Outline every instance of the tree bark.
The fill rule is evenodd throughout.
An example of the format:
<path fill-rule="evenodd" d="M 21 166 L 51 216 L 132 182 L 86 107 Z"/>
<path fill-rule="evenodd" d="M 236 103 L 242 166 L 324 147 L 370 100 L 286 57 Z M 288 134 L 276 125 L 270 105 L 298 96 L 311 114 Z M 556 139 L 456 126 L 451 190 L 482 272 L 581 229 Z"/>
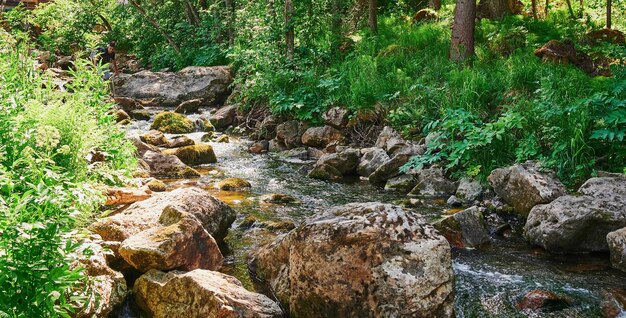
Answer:
<path fill-rule="evenodd" d="M 537 0 L 532 0 L 531 5 L 532 14 L 534 19 L 537 20 Z"/>
<path fill-rule="evenodd" d="M 607 29 L 611 29 L 612 27 L 612 11 L 611 13 L 612 7 L 612 0 L 607 0 L 606 11 L 606 27 Z"/>
<path fill-rule="evenodd" d="M 286 56 L 288 60 L 292 60 L 294 56 L 295 40 L 295 35 L 293 23 L 293 18 L 294 8 L 292 0 L 285 0 L 284 5 L 284 17 L 286 29 L 285 35 L 286 49 Z"/>
<path fill-rule="evenodd" d="M 473 56 L 474 54 L 474 32 L 476 16 L 476 0 L 457 0 L 455 11 L 455 16 L 452 30 L 452 34 L 450 52 L 450 59 L 453 61 L 463 61 Z"/>
<path fill-rule="evenodd" d="M 377 0 L 369 0 L 369 26 L 373 34 L 377 34 Z"/>
<path fill-rule="evenodd" d="M 549 0 L 545 0 L 544 14 L 544 18 L 547 18 L 549 13 Z"/>
<path fill-rule="evenodd" d="M 428 6 L 432 8 L 433 10 L 437 11 L 441 9 L 442 2 L 440 1 L 442 0 L 429 0 Z"/>
<path fill-rule="evenodd" d="M 131 5 L 136 8 L 139 13 L 151 24 L 152 24 L 155 29 L 164 37 L 176 52 L 180 55 L 181 53 L 180 49 L 178 46 L 165 30 L 159 25 L 157 21 L 151 18 L 143 8 L 136 1 L 132 0 L 128 0 Z"/>
<path fill-rule="evenodd" d="M 575 14 L 573 10 L 572 3 L 571 5 L 571 0 L 565 0 L 568 8 L 569 13 L 571 18 L 575 20 L 576 18 Z"/>
<path fill-rule="evenodd" d="M 183 5 L 187 19 L 190 25 L 195 26 L 199 26 L 200 22 L 199 16 L 195 7 L 189 0 L 183 0 Z"/>

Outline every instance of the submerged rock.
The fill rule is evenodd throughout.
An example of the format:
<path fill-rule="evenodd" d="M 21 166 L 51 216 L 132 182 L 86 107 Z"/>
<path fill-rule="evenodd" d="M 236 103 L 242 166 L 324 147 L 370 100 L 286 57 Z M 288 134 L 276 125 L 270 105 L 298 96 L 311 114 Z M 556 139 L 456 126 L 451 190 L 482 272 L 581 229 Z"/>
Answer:
<path fill-rule="evenodd" d="M 259 154 L 266 153 L 268 150 L 269 146 L 269 142 L 265 140 L 261 140 L 263 141 L 256 142 L 249 147 L 248 151 L 253 154 Z"/>
<path fill-rule="evenodd" d="M 524 235 L 531 244 L 542 246 L 550 252 L 559 253 L 566 253 L 608 251 L 607 234 L 613 231 L 626 227 L 626 179 L 616 178 L 591 178 L 579 188 L 580 195 L 570 195 L 562 196 L 548 204 L 535 206 L 530 213 L 524 228 Z"/>
<path fill-rule="evenodd" d="M 204 67 L 194 67 L 186 68 L 177 72 L 153 72 L 145 70 L 134 74 L 121 74 L 114 78 L 116 97 L 129 97 L 135 99 L 151 100 L 156 104 L 167 107 L 175 107 L 186 101 L 198 99 L 208 106 L 222 103 L 230 95 L 229 87 L 233 80 L 229 68 L 224 66 Z"/>
<path fill-rule="evenodd" d="M 165 192 L 167 189 L 167 187 L 164 182 L 157 179 L 152 179 L 154 180 L 149 181 L 146 185 L 148 189 L 154 192 Z"/>
<path fill-rule="evenodd" d="M 187 146 L 179 148 L 173 149 L 164 150 L 163 154 L 174 155 L 186 164 L 193 165 L 200 165 L 205 164 L 216 163 L 217 159 L 214 152 L 212 147 L 207 144 L 194 144 L 196 145 Z"/>
<path fill-rule="evenodd" d="M 327 214 L 314 218 L 256 252 L 250 264 L 253 271 L 270 283 L 276 295 L 294 317 L 417 317 L 453 317 L 453 276 L 449 243 L 419 216 L 396 206 L 378 203 L 354 203 L 332 209 Z"/>
<path fill-rule="evenodd" d="M 186 178 L 191 178 L 200 177 L 200 174 L 195 170 L 184 163 L 176 156 L 148 150 L 143 156 L 142 158 L 149 166 L 151 175 L 157 177 Z"/>
<path fill-rule="evenodd" d="M 542 290 L 533 290 L 528 292 L 516 303 L 515 307 L 519 310 L 536 310 L 542 308 L 550 307 L 557 310 L 562 309 L 570 305 L 572 301 L 570 298 L 560 295 L 550 291 Z"/>
<path fill-rule="evenodd" d="M 230 191 L 234 191 L 249 188 L 251 187 L 251 183 L 241 178 L 228 178 L 219 182 L 216 187 L 221 190 Z"/>
<path fill-rule="evenodd" d="M 205 190 L 198 188 L 182 188 L 169 192 L 155 194 L 151 199 L 135 203 L 120 213 L 99 220 L 88 228 L 98 234 L 106 241 L 116 241 L 121 242 L 138 233 L 151 228 L 164 225 L 159 221 L 165 210 L 191 213 L 198 219 L 206 231 L 217 240 L 221 240 L 226 236 L 228 229 L 235 219 L 236 213 L 225 203 L 208 194 Z"/>
<path fill-rule="evenodd" d="M 292 196 L 284 194 L 279 194 L 273 193 L 275 194 L 267 194 L 260 197 L 259 200 L 266 203 L 280 204 L 297 203 L 298 201 L 297 199 Z"/>
<path fill-rule="evenodd" d="M 619 230 L 611 232 L 607 235 L 607 241 L 610 251 L 611 263 L 613 267 L 622 271 L 626 272 L 626 227 Z"/>
<path fill-rule="evenodd" d="M 163 112 L 156 115 L 154 120 L 151 125 L 150 129 L 154 130 L 158 130 L 164 133 L 177 134 L 191 133 L 195 131 L 195 126 L 191 120 L 185 116 L 177 113 L 171 112 Z"/>
<path fill-rule="evenodd" d="M 283 316 L 280 307 L 266 296 L 248 291 L 242 285 L 236 278 L 217 272 L 198 269 L 187 273 L 176 271 L 166 273 L 155 270 L 150 271 L 139 278 L 136 282 L 134 288 L 135 299 L 139 307 L 155 318 L 186 317 L 242 318 L 279 318 Z"/>
<path fill-rule="evenodd" d="M 489 176 L 488 179 L 496 194 L 502 198 L 505 202 L 513 207 L 516 213 L 525 218 L 533 207 L 539 204 L 549 203 L 557 198 L 566 194 L 566 190 L 564 186 L 556 177 L 553 172 L 541 172 L 539 165 L 535 162 L 529 161 L 523 164 L 519 164 L 506 168 L 494 169 Z"/>

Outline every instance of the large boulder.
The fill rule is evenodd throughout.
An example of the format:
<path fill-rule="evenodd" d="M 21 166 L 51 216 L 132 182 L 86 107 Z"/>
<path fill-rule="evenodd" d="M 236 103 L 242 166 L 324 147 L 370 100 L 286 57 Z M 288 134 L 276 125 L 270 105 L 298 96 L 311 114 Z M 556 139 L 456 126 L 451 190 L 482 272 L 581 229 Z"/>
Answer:
<path fill-rule="evenodd" d="M 419 196 L 449 196 L 454 194 L 457 189 L 456 183 L 450 180 L 446 177 L 442 168 L 430 168 L 426 169 L 422 169 L 417 172 L 417 185 L 411 190 L 410 195 Z"/>
<path fill-rule="evenodd" d="M 186 101 L 198 99 L 208 106 L 220 104 L 229 96 L 229 87 L 233 79 L 229 68 L 224 66 L 215 67 L 188 67 L 176 73 L 166 72 L 153 72 L 145 70 L 134 74 L 122 74 L 114 78 L 115 90 L 116 97 L 129 97 L 135 99 L 151 100 L 156 104 L 167 107 L 175 107 Z"/>
<path fill-rule="evenodd" d="M 338 130 L 330 126 L 324 126 L 322 127 L 313 127 L 306 130 L 302 136 L 302 143 L 307 146 L 319 148 L 323 148 L 332 143 L 339 143 L 343 142 L 345 138 L 343 134 Z"/>
<path fill-rule="evenodd" d="M 210 120 L 213 126 L 217 129 L 222 129 L 226 128 L 235 123 L 237 114 L 237 105 L 229 105 L 223 107 L 219 109 L 212 115 Z"/>
<path fill-rule="evenodd" d="M 196 144 L 194 145 L 186 146 L 181 148 L 169 149 L 164 150 L 163 153 L 167 155 L 174 155 L 180 159 L 184 163 L 190 165 L 196 165 L 216 163 L 217 159 L 213 149 L 211 145 L 205 144 Z"/>
<path fill-rule="evenodd" d="M 362 176 L 368 177 L 375 171 L 389 160 L 390 158 L 386 151 L 381 148 L 377 148 L 368 148 L 362 150 L 363 155 L 360 160 L 359 164 L 357 168 L 357 173 Z"/>
<path fill-rule="evenodd" d="M 340 179 L 344 176 L 354 174 L 358 165 L 360 154 L 359 149 L 349 148 L 337 153 L 325 154 L 320 157 L 311 171 L 309 172 L 308 176 L 312 178 L 324 180 L 331 180 L 335 181 Z"/>
<path fill-rule="evenodd" d="M 107 317 L 115 308 L 123 303 L 128 295 L 128 291 L 126 281 L 122 273 L 115 271 L 108 266 L 106 257 L 106 253 L 102 246 L 93 240 L 84 240 L 77 250 L 78 258 L 69 266 L 73 269 L 78 268 L 84 268 L 83 274 L 88 276 L 89 280 L 86 282 L 92 293 L 79 309 L 74 307 L 75 311 L 71 316 L 76 318 L 99 317 Z"/>
<path fill-rule="evenodd" d="M 156 115 L 154 120 L 151 125 L 150 129 L 154 130 L 158 130 L 164 133 L 177 134 L 191 133 L 195 131 L 195 125 L 190 119 L 183 115 L 178 113 L 171 112 L 165 111 L 167 112 L 162 112 Z"/>
<path fill-rule="evenodd" d="M 545 204 L 550 202 L 557 198 L 566 194 L 566 189 L 553 173 L 548 171 L 543 172 L 537 162 L 529 161 L 523 164 L 519 164 L 506 168 L 494 169 L 489 176 L 488 180 L 497 195 L 501 197 L 505 202 L 512 206 L 516 213 L 525 218 L 533 207 L 539 204 Z"/>
<path fill-rule="evenodd" d="M 456 213 L 450 216 L 447 216 L 434 223 L 434 227 L 445 236 L 452 245 L 461 248 L 468 247 L 473 248 L 484 244 L 490 242 L 490 238 L 486 229 L 483 216 L 479 208 L 475 206 Z"/>
<path fill-rule="evenodd" d="M 242 285 L 236 278 L 217 272 L 199 269 L 187 273 L 176 271 L 166 273 L 155 270 L 146 273 L 137 280 L 134 287 L 135 298 L 137 305 L 152 317 L 159 318 L 208 317 L 219 318 L 282 318 L 282 312 L 279 306 L 266 296 L 248 291 Z"/>
<path fill-rule="evenodd" d="M 181 188 L 170 192 L 156 194 L 150 199 L 136 203 L 119 213 L 102 219 L 96 222 L 89 227 L 92 231 L 101 236 L 104 240 L 121 242 L 138 233 L 151 228 L 163 225 L 160 221 L 162 214 L 167 210 L 174 210 L 180 213 L 188 212 L 198 219 L 206 231 L 219 241 L 226 236 L 228 229 L 235 219 L 236 213 L 225 203 L 208 194 L 205 190 L 198 188 Z"/>
<path fill-rule="evenodd" d="M 171 270 L 175 269 L 188 271 L 196 269 L 207 269 L 216 270 L 221 266 L 223 258 L 217 243 L 194 216 L 186 212 L 181 212 L 175 209 L 164 209 L 160 219 L 161 225 L 140 232 L 123 241 L 119 249 L 119 253 L 126 262 L 141 272 L 146 272 L 151 269 L 164 270 Z"/>
<path fill-rule="evenodd" d="M 291 120 L 278 125 L 276 128 L 276 139 L 280 144 L 284 146 L 288 149 L 296 148 L 302 145 L 302 136 L 305 130 L 306 130 L 303 124 L 296 120 Z"/>
<path fill-rule="evenodd" d="M 608 251 L 607 234 L 613 231 L 626 227 L 626 179 L 605 177 L 606 178 L 592 178 L 580 187 L 579 191 L 580 195 L 569 195 L 560 197 L 548 204 L 535 206 L 530 213 L 524 228 L 524 236 L 532 244 L 541 246 L 553 253 L 566 253 Z"/>
<path fill-rule="evenodd" d="M 200 177 L 200 174 L 195 170 L 184 163 L 176 156 L 148 150 L 144 154 L 142 158 L 147 164 L 149 166 L 151 175 L 157 177 L 186 178 Z"/>
<path fill-rule="evenodd" d="M 449 243 L 419 216 L 396 206 L 379 203 L 354 203 L 332 209 L 326 214 L 310 220 L 303 225 L 256 252 L 250 263 L 252 270 L 270 283 L 276 296 L 294 317 L 453 317 L 453 272 L 451 266 L 451 255 Z"/>
<path fill-rule="evenodd" d="M 615 268 L 626 272 L 626 227 L 619 230 L 611 232 L 607 235 L 607 242 L 609 247 L 612 266 Z"/>

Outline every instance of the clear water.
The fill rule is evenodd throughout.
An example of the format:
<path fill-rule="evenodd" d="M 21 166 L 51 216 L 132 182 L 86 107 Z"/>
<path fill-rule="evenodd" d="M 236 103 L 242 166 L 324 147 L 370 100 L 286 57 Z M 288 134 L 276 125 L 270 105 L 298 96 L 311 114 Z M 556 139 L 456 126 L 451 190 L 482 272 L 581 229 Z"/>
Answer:
<path fill-rule="evenodd" d="M 612 269 L 606 255 L 555 256 L 527 245 L 519 235 L 517 230 L 508 239 L 494 234 L 492 245 L 479 250 L 453 249 L 453 266 L 455 273 L 456 315 L 462 317 L 602 317 L 602 304 L 608 302 L 616 302 L 614 295 L 626 295 L 626 274 Z M 200 179 L 184 180 L 166 180 L 170 188 L 189 186 L 200 186 L 229 204 L 238 211 L 238 219 L 233 225 L 224 247 L 226 262 L 223 271 L 239 278 L 247 288 L 269 294 L 267 288 L 253 279 L 247 271 L 247 256 L 252 249 L 273 239 L 277 235 L 257 225 L 246 229 L 239 226 L 246 217 L 253 216 L 260 221 L 291 221 L 298 225 L 309 217 L 322 213 L 331 207 L 352 202 L 364 202 L 375 201 L 401 204 L 406 197 L 371 186 L 367 181 L 356 179 L 340 183 L 333 183 L 311 179 L 306 176 L 307 162 L 294 163 L 268 155 L 251 155 L 246 152 L 249 140 L 232 138 L 230 143 L 211 143 L 218 158 L 219 163 L 198 167 L 203 175 Z M 549 290 L 567 298 L 570 304 L 566 309 L 520 312 L 514 308 L 516 302 L 527 292 L 536 289 Z M 230 192 L 216 190 L 213 184 L 227 177 L 241 177 L 252 183 L 252 188 L 245 192 Z M 427 202 L 415 210 L 431 221 L 448 212 L 442 201 Z M 260 203 L 257 197 L 270 193 L 286 194 L 294 197 L 301 203 L 282 205 Z M 129 134 L 136 134 L 147 130 L 148 122 L 134 122 L 129 129 Z M 187 135 L 199 142 L 202 132 Z M 626 318 L 626 313 L 622 309 L 620 317 Z"/>

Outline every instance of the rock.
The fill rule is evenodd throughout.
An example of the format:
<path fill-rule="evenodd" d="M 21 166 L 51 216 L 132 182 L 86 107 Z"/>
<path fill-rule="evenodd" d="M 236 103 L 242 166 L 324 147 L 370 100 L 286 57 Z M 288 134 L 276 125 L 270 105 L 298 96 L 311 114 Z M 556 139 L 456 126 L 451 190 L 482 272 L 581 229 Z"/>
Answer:
<path fill-rule="evenodd" d="M 178 105 L 174 111 L 175 113 L 186 114 L 196 113 L 202 104 L 203 100 L 201 99 L 191 99 L 193 100 L 188 100 L 183 102 L 179 105 Z"/>
<path fill-rule="evenodd" d="M 295 224 L 291 221 L 263 221 L 265 222 L 261 222 L 260 227 L 268 229 L 268 230 L 273 232 L 284 231 L 289 231 L 294 229 L 295 228 Z"/>
<path fill-rule="evenodd" d="M 235 191 L 240 190 L 246 188 L 250 188 L 251 184 L 247 181 L 241 178 L 228 178 L 219 182 L 216 187 L 221 190 L 230 191 Z"/>
<path fill-rule="evenodd" d="M 200 177 L 200 174 L 195 170 L 183 163 L 177 156 L 155 152 L 149 150 L 143 155 L 142 159 L 150 166 L 150 175 L 157 177 L 186 178 L 191 178 Z"/>
<path fill-rule="evenodd" d="M 626 290 L 621 288 L 608 288 L 602 292 L 603 300 L 601 304 L 602 312 L 606 318 L 618 318 L 623 317 L 624 312 L 624 308 L 626 308 Z"/>
<path fill-rule="evenodd" d="M 545 62 L 550 62 L 558 64 L 572 64 L 591 76 L 610 76 L 610 70 L 608 70 L 608 66 L 599 65 L 591 58 L 586 54 L 575 49 L 574 43 L 568 40 L 564 41 L 551 40 L 543 46 L 535 50 L 534 54 Z"/>
<path fill-rule="evenodd" d="M 177 136 L 168 141 L 166 145 L 164 145 L 164 147 L 169 148 L 178 148 L 182 147 L 195 145 L 195 143 L 192 139 L 188 137 L 183 135 L 184 136 Z"/>
<path fill-rule="evenodd" d="M 451 195 L 446 202 L 446 204 L 452 207 L 459 207 L 463 205 L 463 202 L 454 195 Z"/>
<path fill-rule="evenodd" d="M 609 248 L 611 259 L 611 263 L 613 267 L 622 271 L 626 272 L 626 227 L 619 230 L 611 232 L 607 235 L 607 241 Z"/>
<path fill-rule="evenodd" d="M 306 130 L 302 136 L 302 144 L 310 147 L 323 148 L 332 143 L 341 143 L 346 137 L 338 130 L 330 126 L 324 126 L 322 127 L 313 127 Z"/>
<path fill-rule="evenodd" d="M 309 159 L 318 159 L 322 157 L 325 153 L 321 150 L 316 148 L 310 147 L 307 150 Z"/>
<path fill-rule="evenodd" d="M 422 169 L 417 172 L 418 184 L 411 190 L 410 195 L 421 196 L 442 196 L 453 195 L 457 189 L 456 183 L 446 178 L 442 168 L 429 168 L 427 169 Z"/>
<path fill-rule="evenodd" d="M 362 176 L 368 177 L 375 171 L 384 164 L 390 160 L 390 158 L 384 149 L 378 148 L 370 148 L 362 150 L 363 155 L 360 160 L 359 164 L 357 168 L 357 173 Z"/>
<path fill-rule="evenodd" d="M 308 151 L 306 148 L 302 147 L 297 147 L 299 148 L 295 148 L 288 150 L 282 151 L 278 154 L 280 158 L 295 159 L 304 160 L 308 160 Z"/>
<path fill-rule="evenodd" d="M 469 203 L 473 202 L 477 200 L 480 200 L 483 192 L 483 188 L 479 181 L 471 180 L 466 178 L 462 178 L 459 183 L 455 196 L 460 200 L 464 202 Z"/>
<path fill-rule="evenodd" d="M 461 248 L 469 247 L 470 248 L 477 247 L 490 242 L 490 238 L 484 224 L 483 216 L 478 207 L 475 206 L 443 218 L 435 223 L 434 227 L 447 238 L 450 243 L 455 246 Z"/>
<path fill-rule="evenodd" d="M 497 195 L 501 197 L 505 202 L 513 207 L 516 213 L 525 218 L 535 205 L 548 203 L 561 196 L 566 195 L 566 190 L 562 183 L 557 179 L 553 172 L 541 172 L 539 165 L 535 162 L 529 161 L 523 164 L 519 164 L 506 168 L 494 169 L 489 176 L 488 180 Z"/>
<path fill-rule="evenodd" d="M 150 129 L 157 130 L 165 133 L 176 134 L 180 134 L 191 133 L 195 131 L 194 125 L 192 121 L 186 117 L 184 115 L 172 112 L 161 112 L 155 116 L 153 123 L 151 125 Z"/>
<path fill-rule="evenodd" d="M 144 134 L 139 137 L 141 141 L 151 145 L 158 146 L 160 146 L 168 144 L 168 140 L 167 139 L 161 131 L 157 130 L 150 130 L 150 131 Z"/>
<path fill-rule="evenodd" d="M 261 140 L 263 141 L 256 142 L 249 147 L 248 151 L 253 154 L 259 154 L 266 153 L 268 150 L 269 146 L 269 142 L 265 140 Z"/>
<path fill-rule="evenodd" d="M 281 204 L 295 203 L 299 201 L 295 198 L 289 195 L 281 194 L 268 194 L 260 197 L 259 200 L 266 203 Z"/>
<path fill-rule="evenodd" d="M 543 290 L 533 290 L 526 293 L 515 305 L 516 309 L 521 310 L 527 309 L 534 310 L 550 307 L 557 310 L 565 308 L 571 304 L 572 300 L 567 297 L 558 295 L 554 292 Z"/>
<path fill-rule="evenodd" d="M 397 191 L 403 193 L 407 193 L 413 189 L 417 185 L 417 180 L 414 175 L 406 174 L 389 179 L 385 185 L 384 190 L 392 190 Z"/>
<path fill-rule="evenodd" d="M 131 122 L 131 120 L 129 119 L 125 119 L 119 122 L 116 123 L 121 126 L 126 126 L 130 124 Z"/>
<path fill-rule="evenodd" d="M 302 136 L 305 130 L 304 125 L 296 120 L 292 120 L 283 123 L 277 126 L 276 131 L 276 140 L 283 145 L 288 149 L 296 148 L 302 145 Z"/>
<path fill-rule="evenodd" d="M 118 123 L 125 120 L 129 120 L 132 118 L 123 110 L 120 109 L 115 112 L 116 122 L 118 122 Z"/>
<path fill-rule="evenodd" d="M 207 142 L 211 142 L 213 140 L 214 134 L 213 132 L 209 132 L 201 136 L 201 141 L 207 143 Z"/>
<path fill-rule="evenodd" d="M 568 195 L 560 197 L 548 204 L 535 206 L 530 213 L 524 228 L 524 237 L 532 244 L 541 246 L 552 253 L 567 253 L 609 251 L 609 246 L 607 242 L 607 234 L 620 229 L 626 226 L 626 179 L 616 178 L 592 178 L 580 187 L 579 192 L 583 195 Z"/>
<path fill-rule="evenodd" d="M 128 113 L 131 118 L 135 120 L 146 120 L 144 121 L 150 120 L 152 116 L 152 112 L 148 111 L 150 110 L 145 110 L 142 109 L 138 110 L 133 110 L 129 112 Z"/>
<path fill-rule="evenodd" d="M 273 139 L 268 142 L 268 151 L 273 153 L 275 152 L 279 152 L 287 149 L 288 148 L 281 144 L 281 142 L 276 139 Z"/>
<path fill-rule="evenodd" d="M 113 98 L 114 103 L 118 105 L 121 109 L 128 113 L 129 113 L 136 110 L 140 110 L 144 109 L 143 106 L 136 102 L 134 99 L 125 97 L 117 97 Z"/>
<path fill-rule="evenodd" d="M 161 218 L 170 221 L 178 219 L 176 223 L 157 226 L 140 232 L 123 241 L 119 249 L 119 253 L 127 263 L 143 273 L 151 269 L 164 270 L 172 270 L 176 269 L 188 271 L 196 269 L 207 269 L 216 270 L 221 266 L 223 258 L 216 241 L 203 227 L 194 216 L 186 212 L 180 213 L 174 209 L 164 209 Z"/>
<path fill-rule="evenodd" d="M 73 56 L 60 56 L 57 60 L 55 64 L 55 67 L 60 69 L 63 70 L 69 70 L 74 68 Z"/>
<path fill-rule="evenodd" d="M 196 120 L 195 124 L 198 130 L 204 132 L 211 133 L 215 131 L 215 128 L 209 120 L 203 116 L 202 116 Z"/>
<path fill-rule="evenodd" d="M 102 317 L 107 317 L 115 308 L 123 303 L 128 295 L 128 291 L 125 278 L 121 273 L 113 270 L 107 265 L 106 254 L 102 246 L 91 240 L 86 240 L 82 242 L 77 251 L 78 257 L 70 266 L 71 270 L 79 267 L 84 268 L 83 274 L 90 278 L 87 282 L 89 288 L 92 293 L 80 308 L 74 308 L 75 312 L 70 315 L 75 318 Z"/>
<path fill-rule="evenodd" d="M 354 203 L 332 209 L 328 213 L 310 220 L 256 252 L 250 262 L 252 271 L 269 282 L 275 294 L 293 317 L 317 317 L 330 313 L 335 317 L 453 317 L 453 274 L 451 266 L 451 254 L 448 242 L 419 216 L 396 206 L 378 203 Z"/>
<path fill-rule="evenodd" d="M 407 145 L 406 141 L 401 137 L 399 133 L 392 128 L 387 125 L 379 135 L 375 144 L 375 147 L 385 149 L 386 152 L 391 155 L 397 150 Z"/>
<path fill-rule="evenodd" d="M 114 241 L 121 242 L 138 233 L 154 227 L 162 226 L 160 219 L 165 210 L 169 210 L 171 215 L 172 209 L 181 213 L 187 212 L 195 216 L 209 234 L 219 241 L 225 237 L 230 226 L 235 221 L 236 213 L 227 204 L 209 195 L 205 190 L 198 188 L 180 188 L 173 191 L 156 194 L 150 199 L 136 203 L 118 214 L 98 220 L 88 228 L 98 234 L 106 241 Z"/>
<path fill-rule="evenodd" d="M 198 144 L 194 145 L 178 148 L 174 149 L 168 149 L 163 151 L 164 154 L 170 155 L 174 155 L 180 159 L 183 163 L 190 165 L 198 165 L 216 163 L 217 159 L 214 152 L 212 147 L 207 144 Z"/>
<path fill-rule="evenodd" d="M 220 143 L 229 143 L 229 136 L 227 135 L 222 135 L 216 139 L 215 142 Z"/>
<path fill-rule="evenodd" d="M 351 174 L 355 173 L 359 161 L 360 153 L 359 149 L 349 148 L 339 153 L 325 154 L 318 160 L 314 168 L 318 166 L 329 166 L 333 168 L 339 172 L 342 176 Z"/>
<path fill-rule="evenodd" d="M 146 152 L 150 151 L 158 153 L 160 152 L 159 148 L 155 146 L 147 144 L 141 141 L 139 137 L 132 137 L 128 139 L 133 143 L 137 151 L 137 157 L 142 158 Z"/>
<path fill-rule="evenodd" d="M 308 177 L 316 179 L 325 180 L 335 181 L 339 180 L 343 178 L 343 174 L 338 170 L 334 167 L 326 164 L 316 164 L 312 170 L 308 173 Z"/>
<path fill-rule="evenodd" d="M 624 35 L 621 31 L 613 29 L 608 29 L 604 28 L 604 29 L 597 30 L 589 32 L 586 36 L 586 38 L 595 43 L 602 42 L 606 42 L 619 45 L 623 45 L 626 44 L 626 39 Z"/>
<path fill-rule="evenodd" d="M 342 129 L 345 128 L 349 121 L 349 110 L 339 107 L 333 107 L 323 114 L 322 117 L 326 124 L 338 129 Z"/>
<path fill-rule="evenodd" d="M 381 164 L 368 178 L 370 183 L 375 184 L 382 184 L 387 180 L 401 174 L 400 168 L 406 164 L 410 158 L 424 151 L 423 146 L 419 146 L 412 144 L 406 144 L 400 148 L 395 149 L 390 159 Z"/>
<path fill-rule="evenodd" d="M 150 190 L 135 189 L 115 188 L 108 188 L 106 191 L 106 200 L 105 205 L 125 205 L 130 204 L 148 199 L 153 195 Z"/>
<path fill-rule="evenodd" d="M 165 183 L 157 179 L 154 179 L 149 182 L 146 185 L 148 189 L 154 192 L 165 192 L 167 189 Z"/>
<path fill-rule="evenodd" d="M 264 117 L 262 121 L 258 122 L 255 126 L 255 131 L 252 137 L 258 140 L 270 140 L 276 137 L 276 129 L 280 122 L 275 116 L 270 115 L 265 117 Z"/>
<path fill-rule="evenodd" d="M 151 100 L 155 103 L 167 107 L 175 107 L 186 101 L 198 99 L 208 106 L 220 104 L 229 96 L 229 87 L 233 80 L 229 68 L 224 66 L 215 67 L 188 67 L 176 73 L 142 71 L 134 74 L 124 74 L 114 77 L 115 91 L 116 97 L 122 96 L 137 99 Z"/>
<path fill-rule="evenodd" d="M 422 9 L 418 11 L 417 11 L 413 17 L 413 23 L 417 23 L 430 21 L 434 21 L 439 19 L 439 16 L 437 12 L 431 9 Z"/>
<path fill-rule="evenodd" d="M 217 272 L 198 269 L 187 273 L 176 271 L 166 273 L 155 270 L 146 273 L 137 280 L 134 287 L 135 298 L 138 306 L 152 317 L 159 318 L 182 317 L 246 318 L 279 318 L 283 316 L 280 307 L 266 296 L 248 291 L 242 285 L 236 278 Z"/>
<path fill-rule="evenodd" d="M 212 115 L 210 120 L 214 127 L 218 129 L 224 129 L 230 126 L 235 123 L 237 114 L 237 105 L 228 105 L 230 106 L 225 106 L 217 110 L 215 114 Z"/>

